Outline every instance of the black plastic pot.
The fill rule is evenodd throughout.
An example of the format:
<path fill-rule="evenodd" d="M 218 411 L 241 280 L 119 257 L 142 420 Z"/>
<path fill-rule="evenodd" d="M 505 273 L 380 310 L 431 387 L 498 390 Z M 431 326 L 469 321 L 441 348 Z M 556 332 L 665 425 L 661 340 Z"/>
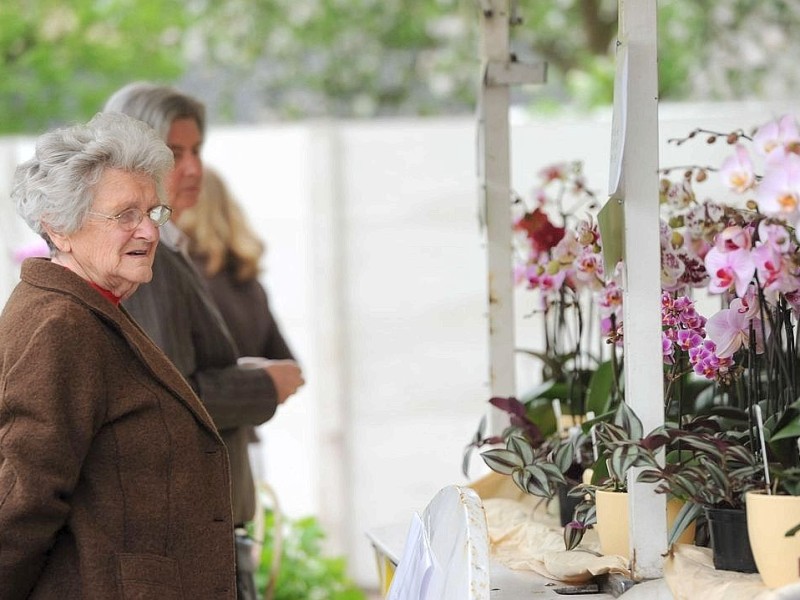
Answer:
<path fill-rule="evenodd" d="M 713 561 L 716 569 L 727 570 L 748 573 L 756 573 L 757 569 L 751 550 L 747 528 L 746 511 L 742 509 L 734 509 L 706 507 L 705 511 L 713 552 Z"/>
<path fill-rule="evenodd" d="M 568 496 L 569 490 L 577 484 L 573 482 L 569 482 L 565 485 L 558 485 L 558 496 L 561 526 L 563 527 L 573 520 L 574 511 L 582 499 L 579 497 L 572 497 Z"/>

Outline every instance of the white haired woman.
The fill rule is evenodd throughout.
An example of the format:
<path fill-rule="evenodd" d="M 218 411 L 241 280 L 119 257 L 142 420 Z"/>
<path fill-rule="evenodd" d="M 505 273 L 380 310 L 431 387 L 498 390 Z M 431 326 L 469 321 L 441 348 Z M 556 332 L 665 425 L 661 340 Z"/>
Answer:
<path fill-rule="evenodd" d="M 86 123 L 43 134 L 37 141 L 35 157 L 16 168 L 12 197 L 22 218 L 51 248 L 51 259 L 27 259 L 21 267 L 21 279 L 0 316 L 0 599 L 120 598 L 163 599 L 236 598 L 228 461 L 225 448 L 206 410 L 181 375 L 119 304 L 150 278 L 160 228 L 172 211 L 164 203 L 163 179 L 173 167 L 172 152 L 148 125 L 121 114 L 103 113 Z"/>

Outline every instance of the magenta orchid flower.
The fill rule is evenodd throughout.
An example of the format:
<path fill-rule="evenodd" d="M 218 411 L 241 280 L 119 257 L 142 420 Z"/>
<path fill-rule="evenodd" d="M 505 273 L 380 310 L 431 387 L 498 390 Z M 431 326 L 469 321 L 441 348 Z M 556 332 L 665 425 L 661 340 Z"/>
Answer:
<path fill-rule="evenodd" d="M 745 295 L 747 288 L 755 273 L 755 264 L 748 250 L 742 249 L 727 252 L 723 252 L 715 247 L 710 249 L 705 258 L 705 265 L 710 278 L 708 290 L 712 293 L 723 293 L 734 289 L 738 297 Z"/>

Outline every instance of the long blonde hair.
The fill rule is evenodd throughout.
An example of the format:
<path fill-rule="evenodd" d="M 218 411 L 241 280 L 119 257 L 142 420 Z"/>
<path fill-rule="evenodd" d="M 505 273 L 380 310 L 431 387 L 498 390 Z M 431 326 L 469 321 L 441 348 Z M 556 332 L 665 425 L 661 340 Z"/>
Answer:
<path fill-rule="evenodd" d="M 190 239 L 189 252 L 203 260 L 206 275 L 212 277 L 225 268 L 231 268 L 237 281 L 247 281 L 256 277 L 260 269 L 260 260 L 265 251 L 265 245 L 250 226 L 241 208 L 231 195 L 220 174 L 205 166 L 200 195 L 197 204 L 180 215 L 178 225 Z"/>

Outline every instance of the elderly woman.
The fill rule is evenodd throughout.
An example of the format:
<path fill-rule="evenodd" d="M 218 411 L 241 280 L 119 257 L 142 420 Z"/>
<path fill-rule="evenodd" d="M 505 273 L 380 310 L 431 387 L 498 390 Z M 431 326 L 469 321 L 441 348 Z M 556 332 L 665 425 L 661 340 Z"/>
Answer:
<path fill-rule="evenodd" d="M 122 114 L 104 113 L 88 123 L 48 133 L 39 138 L 34 158 L 16 168 L 12 197 L 22 218 L 51 248 L 51 259 L 28 259 L 22 264 L 21 279 L 0 316 L 0 599 L 121 598 L 161 599 L 236 598 L 228 460 L 224 445 L 204 407 L 181 375 L 118 304 L 151 278 L 160 226 L 171 216 L 161 184 L 173 165 L 172 153 L 149 126 Z"/>
<path fill-rule="evenodd" d="M 201 152 L 206 130 L 205 108 L 199 101 L 172 88 L 144 82 L 135 82 L 125 86 L 113 94 L 106 103 L 105 110 L 121 112 L 143 120 L 156 129 L 173 153 L 176 162 L 165 183 L 173 212 L 162 230 L 162 241 L 155 256 L 153 280 L 125 303 L 126 309 L 172 361 L 196 391 L 220 432 L 231 458 L 231 474 L 234 501 L 233 514 L 237 544 L 238 596 L 241 600 L 253 600 L 257 597 L 253 574 L 255 567 L 246 525 L 254 516 L 253 478 L 248 460 L 248 446 L 253 428 L 271 419 L 280 405 L 293 395 L 304 382 L 301 369 L 293 359 L 266 361 L 255 368 L 242 368 L 236 363 L 241 354 L 205 283 L 186 252 L 186 237 L 174 223 L 180 214 L 198 201 L 203 170 Z M 251 337 L 260 333 L 251 329 Z"/>

